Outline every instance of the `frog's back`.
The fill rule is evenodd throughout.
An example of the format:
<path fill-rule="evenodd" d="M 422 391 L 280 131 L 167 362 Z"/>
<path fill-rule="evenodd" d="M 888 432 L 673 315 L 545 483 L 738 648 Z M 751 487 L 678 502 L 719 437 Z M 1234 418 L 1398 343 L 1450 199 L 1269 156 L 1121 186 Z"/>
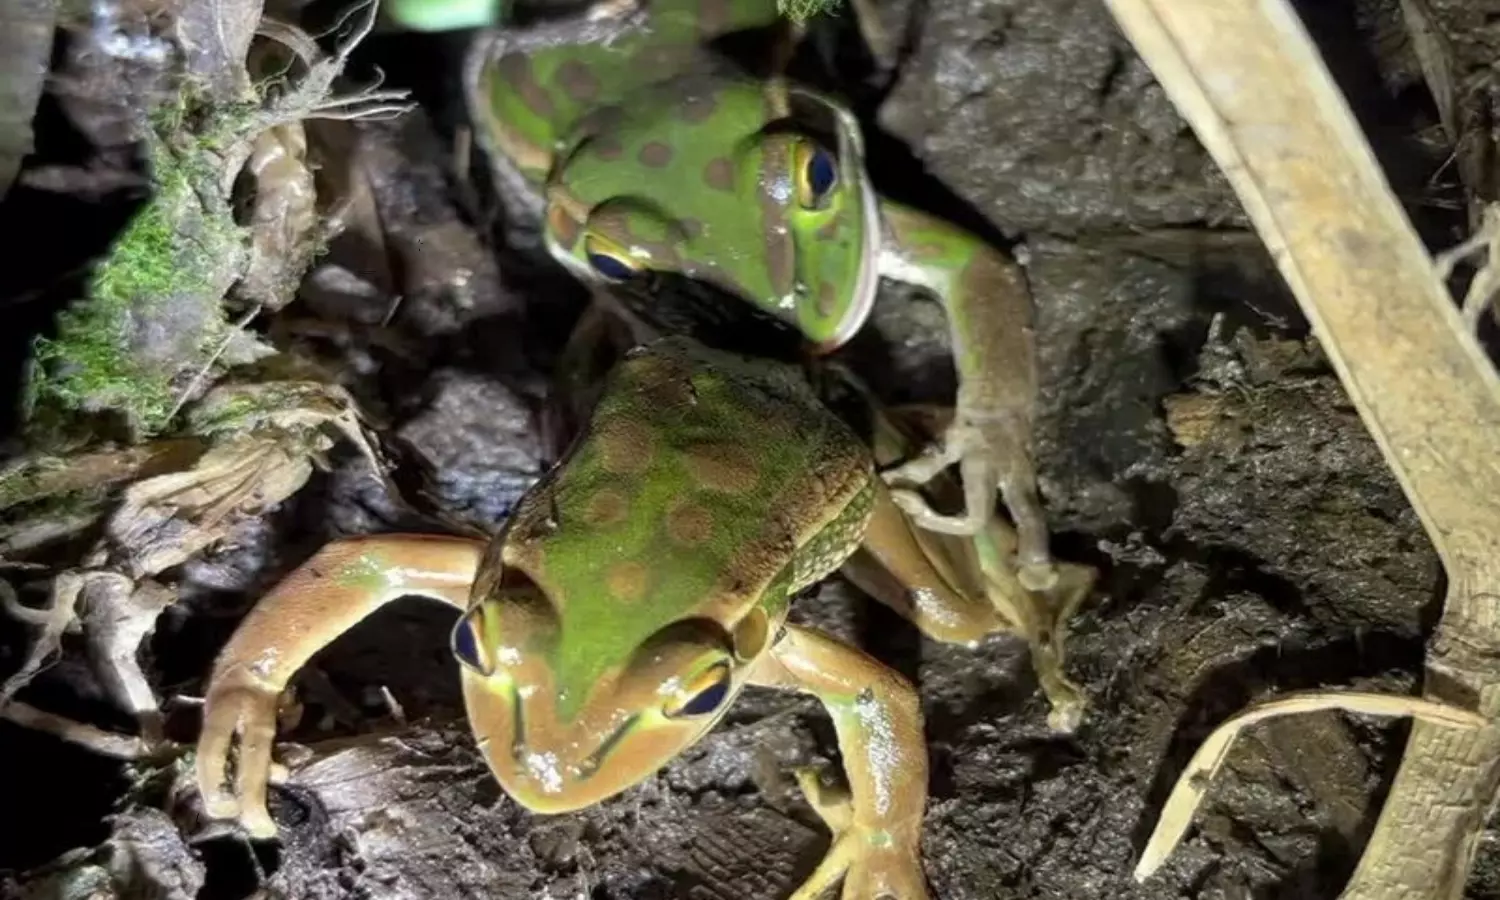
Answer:
<path fill-rule="evenodd" d="M 851 430 L 821 405 L 794 373 L 699 346 L 685 339 L 671 338 L 652 344 L 618 366 L 586 432 L 575 445 L 537 509 L 516 511 L 523 522 L 544 515 L 556 523 L 527 550 L 538 555 L 550 591 L 567 608 L 558 664 L 568 668 L 569 683 L 588 684 L 601 672 L 621 663 L 653 633 L 687 617 L 709 617 L 728 624 L 762 599 L 778 604 L 785 593 L 821 577 L 839 565 L 857 543 L 869 512 L 875 476 L 869 454 Z"/>
<path fill-rule="evenodd" d="M 607 41 L 590 43 L 562 43 L 501 53 L 488 61 L 478 83 L 471 86 L 485 113 L 478 126 L 488 131 L 492 148 L 510 158 L 524 175 L 538 182 L 545 177 L 552 153 L 569 138 L 587 116 L 630 103 L 647 88 L 691 71 L 712 71 L 719 63 L 706 48 L 709 41 L 727 34 L 772 25 L 779 19 L 775 0 L 650 0 L 648 24 Z"/>

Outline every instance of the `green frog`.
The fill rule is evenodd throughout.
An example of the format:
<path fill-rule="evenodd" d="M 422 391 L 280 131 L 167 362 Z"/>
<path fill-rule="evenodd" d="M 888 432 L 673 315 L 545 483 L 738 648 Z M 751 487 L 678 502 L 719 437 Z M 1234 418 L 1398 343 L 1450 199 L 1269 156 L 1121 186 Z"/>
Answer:
<path fill-rule="evenodd" d="M 479 142 L 488 152 L 503 196 L 530 198 L 550 254 L 591 287 L 650 298 L 653 278 L 679 275 L 711 286 L 798 330 L 818 353 L 844 345 L 867 321 L 882 277 L 929 291 L 946 309 L 959 384 L 952 423 L 923 452 L 883 473 L 895 502 L 925 529 L 953 535 L 977 535 L 994 515 L 998 489 L 1017 527 L 1019 572 L 1025 585 L 1045 589 L 1056 576 L 1030 450 L 1037 387 L 1030 294 L 1022 270 L 1006 255 L 954 224 L 878 195 L 865 169 L 862 130 L 849 110 L 831 98 L 788 82 L 776 64 L 763 78 L 728 70 L 709 48 L 716 39 L 780 24 L 775 0 L 595 0 L 580 13 L 523 28 L 493 29 L 477 42 L 465 67 L 468 102 Z M 956 462 L 964 485 L 961 513 L 939 514 L 917 489 Z"/>
<path fill-rule="evenodd" d="M 1017 616 L 1031 595 L 962 555 L 979 544 L 1011 552 L 1015 534 L 997 519 L 980 540 L 951 538 L 914 528 L 878 475 L 869 444 L 824 405 L 794 366 L 730 354 L 676 335 L 634 350 L 611 372 L 590 419 L 554 468 L 526 493 L 493 539 L 402 534 L 358 537 L 331 542 L 288 576 L 249 613 L 217 659 L 206 694 L 196 766 L 208 815 L 237 820 L 255 837 L 276 835 L 266 804 L 279 695 L 311 656 L 388 601 L 413 596 L 445 601 L 461 612 L 451 636 L 469 720 L 483 756 L 506 793 L 533 812 L 560 813 L 596 804 L 650 777 L 714 727 L 747 684 L 803 691 L 819 698 L 833 720 L 848 789 L 835 789 L 804 771 L 798 780 L 835 835 L 828 854 L 793 897 L 811 900 L 842 879 L 845 900 L 927 898 L 919 850 L 928 776 L 919 697 L 907 681 L 863 652 L 815 629 L 788 622 L 789 607 L 798 593 L 840 567 L 933 638 L 968 645 L 995 631 L 1020 630 L 1042 648 L 1057 618 Z M 1092 585 L 1092 570 L 1064 565 L 1059 582 L 1071 584 L 1064 611 Z"/>

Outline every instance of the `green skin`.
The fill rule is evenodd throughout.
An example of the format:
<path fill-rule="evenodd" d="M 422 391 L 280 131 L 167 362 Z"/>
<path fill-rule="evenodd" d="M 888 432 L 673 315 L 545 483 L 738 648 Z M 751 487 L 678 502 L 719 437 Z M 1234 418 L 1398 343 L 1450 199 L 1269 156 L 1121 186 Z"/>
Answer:
<path fill-rule="evenodd" d="M 816 631 L 785 622 L 791 597 L 867 549 L 903 582 L 883 598 L 935 638 L 969 642 L 1005 626 L 988 602 L 961 591 L 927 562 L 934 551 L 915 544 L 875 472 L 870 449 L 814 396 L 795 368 L 710 350 L 684 338 L 666 338 L 634 353 L 614 369 L 591 421 L 556 467 L 523 497 L 503 531 L 488 543 L 429 535 L 379 535 L 333 542 L 286 578 L 252 610 L 220 655 L 207 690 L 197 766 L 208 815 L 239 820 L 258 837 L 277 833 L 264 803 L 278 696 L 310 657 L 383 604 L 412 595 L 442 600 L 465 610 L 453 633 L 469 721 L 487 761 L 508 795 L 534 812 L 559 813 L 590 806 L 645 780 L 695 742 L 723 716 L 746 683 L 804 691 L 819 697 L 833 718 L 850 791 L 839 796 L 802 773 L 804 791 L 836 835 L 826 859 L 792 897 L 810 900 L 841 879 L 847 900 L 926 900 L 919 848 L 928 767 L 919 705 L 912 686 L 868 656 Z M 227 759 L 237 738 L 240 760 L 231 777 Z M 724 438 L 755 433 L 755 443 Z"/>
<path fill-rule="evenodd" d="M 911 437 L 877 409 L 871 447 L 821 404 L 795 367 L 713 351 L 685 337 L 668 337 L 634 350 L 610 374 L 592 416 L 557 465 L 522 497 L 503 530 L 488 541 L 433 535 L 373 535 L 332 541 L 279 583 L 244 619 L 217 659 L 205 696 L 196 767 L 207 815 L 241 822 L 253 836 L 273 837 L 277 830 L 265 807 L 280 696 L 312 656 L 385 604 L 411 596 L 440 600 L 463 612 L 451 635 L 469 721 L 487 763 L 510 798 L 538 813 L 559 813 L 591 806 L 651 777 L 714 727 L 749 683 L 810 693 L 821 701 L 833 720 L 848 792 L 833 792 L 806 771 L 798 774 L 805 793 L 835 835 L 829 852 L 792 899 L 811 900 L 842 879 L 844 900 L 928 898 L 918 850 L 928 779 L 920 705 L 911 684 L 857 649 L 786 619 L 793 595 L 837 569 L 935 640 L 969 645 L 996 631 L 1017 630 L 1060 669 L 1060 647 L 1038 636 L 1062 627 L 1048 609 L 1071 610 L 1093 583 L 1092 571 L 1069 566 L 1060 594 L 1030 599 L 994 564 L 1015 538 L 998 520 L 977 540 L 915 529 L 875 473 L 875 461 L 897 458 Z"/>
<path fill-rule="evenodd" d="M 921 456 L 884 474 L 896 502 L 925 528 L 949 534 L 975 535 L 992 519 L 998 489 L 1017 524 L 1020 575 L 1029 588 L 1046 588 L 1056 579 L 1029 451 L 1036 387 L 1030 297 L 1018 266 L 985 242 L 945 221 L 879 197 L 864 170 L 862 137 L 853 116 L 836 102 L 773 77 L 760 81 L 718 73 L 704 46 L 709 39 L 778 22 L 775 0 L 652 0 L 644 11 L 632 0 L 606 0 L 578 19 L 492 33 L 477 44 L 466 71 L 472 118 L 502 183 L 525 187 L 537 198 L 549 251 L 582 281 L 602 289 L 638 281 L 651 272 L 673 272 L 708 282 L 795 326 L 815 347 L 828 352 L 849 340 L 868 319 L 880 277 L 927 288 L 947 310 L 959 383 L 954 424 Z M 966 509 L 955 516 L 934 512 L 915 490 L 953 463 L 961 465 Z"/>

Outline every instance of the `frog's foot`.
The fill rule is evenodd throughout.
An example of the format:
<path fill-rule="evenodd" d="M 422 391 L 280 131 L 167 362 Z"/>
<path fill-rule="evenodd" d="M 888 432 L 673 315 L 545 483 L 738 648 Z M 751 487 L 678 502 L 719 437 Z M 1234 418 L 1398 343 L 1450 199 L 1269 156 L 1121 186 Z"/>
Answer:
<path fill-rule="evenodd" d="M 841 900 L 929 900 L 915 835 L 909 840 L 897 840 L 888 832 L 877 832 L 854 825 L 852 796 L 847 788 L 826 779 L 827 770 L 808 766 L 794 773 L 804 796 L 833 834 L 833 843 L 819 866 L 788 900 L 817 900 L 842 878 Z"/>
<path fill-rule="evenodd" d="M 285 780 L 286 770 L 273 764 L 271 754 L 276 731 L 277 692 L 267 687 L 243 668 L 216 678 L 205 700 L 196 764 L 198 783 L 208 818 L 237 821 L 254 838 L 276 837 L 277 828 L 266 807 L 268 782 Z M 230 749 L 237 736 L 239 743 L 239 753 L 233 777 L 228 774 Z"/>
<path fill-rule="evenodd" d="M 928 446 L 919 457 L 884 473 L 884 480 L 895 487 L 891 493 L 893 501 L 921 528 L 939 533 L 974 537 L 994 518 L 994 495 L 1000 491 L 1016 524 L 1018 581 L 1029 591 L 1049 590 L 1057 583 L 1058 573 L 1048 547 L 1048 533 L 1036 486 L 1035 473 L 1026 446 L 1015 436 L 1027 433 L 1012 417 L 972 415 L 958 415 L 938 442 Z M 966 507 L 960 516 L 937 513 L 914 488 L 926 484 L 955 462 L 959 464 Z"/>

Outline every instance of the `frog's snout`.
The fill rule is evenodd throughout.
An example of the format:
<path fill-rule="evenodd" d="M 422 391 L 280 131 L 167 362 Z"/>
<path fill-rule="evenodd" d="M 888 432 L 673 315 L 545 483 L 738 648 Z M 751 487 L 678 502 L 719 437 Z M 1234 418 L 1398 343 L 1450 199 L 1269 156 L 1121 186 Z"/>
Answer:
<path fill-rule="evenodd" d="M 463 682 L 468 716 L 481 751 L 498 783 L 515 801 L 535 813 L 558 814 L 586 808 L 609 798 L 648 778 L 698 735 L 668 725 L 644 724 L 640 715 L 598 717 L 585 714 L 575 721 L 558 721 L 550 702 L 526 702 L 516 690 L 502 689 L 477 674 L 464 669 Z M 541 701 L 543 692 L 525 692 Z"/>

